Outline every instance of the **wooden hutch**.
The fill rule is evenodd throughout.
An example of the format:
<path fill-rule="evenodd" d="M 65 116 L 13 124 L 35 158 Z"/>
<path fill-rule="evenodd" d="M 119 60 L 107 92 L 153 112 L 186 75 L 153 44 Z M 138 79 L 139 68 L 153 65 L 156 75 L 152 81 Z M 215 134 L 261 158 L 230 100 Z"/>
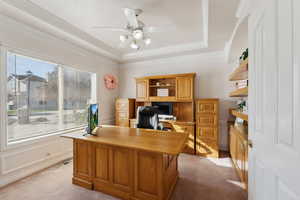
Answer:
<path fill-rule="evenodd" d="M 166 75 L 152 76 L 142 77 L 136 78 L 136 108 L 139 106 L 151 106 L 153 102 L 172 102 L 173 106 L 173 115 L 176 116 L 176 120 L 169 120 L 161 121 L 164 126 L 178 132 L 189 132 L 189 139 L 185 148 L 184 152 L 188 153 L 195 154 L 195 131 L 194 108 L 194 87 L 195 73 L 187 73 L 185 74 L 178 74 Z M 159 96 L 158 91 L 160 89 L 167 89 L 169 95 L 165 96 Z M 136 120 L 131 118 L 130 123 L 131 127 L 135 127 Z"/>
<path fill-rule="evenodd" d="M 196 73 L 188 73 L 184 74 L 175 74 L 169 75 L 149 76 L 136 78 L 136 90 L 135 109 L 132 109 L 132 104 L 135 99 L 118 99 L 116 102 L 116 125 L 125 126 L 136 127 L 136 111 L 138 106 L 152 106 L 153 102 L 171 102 L 173 106 L 173 111 L 172 115 L 176 116 L 176 120 L 160 120 L 163 124 L 163 126 L 177 132 L 189 132 L 189 139 L 184 150 L 185 153 L 195 154 L 207 157 L 219 157 L 219 146 L 218 142 L 219 136 L 218 120 L 219 112 L 219 99 L 194 99 L 194 84 Z M 163 96 L 159 95 L 159 89 L 167 89 L 167 95 Z M 129 119 L 130 116 L 135 116 L 133 117 Z M 196 116 L 195 120 L 194 112 Z"/>

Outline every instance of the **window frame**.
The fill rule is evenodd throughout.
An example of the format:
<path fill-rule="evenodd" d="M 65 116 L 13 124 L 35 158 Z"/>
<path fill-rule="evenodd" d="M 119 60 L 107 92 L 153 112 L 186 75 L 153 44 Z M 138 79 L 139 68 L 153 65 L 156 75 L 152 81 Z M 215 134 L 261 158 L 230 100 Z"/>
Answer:
<path fill-rule="evenodd" d="M 86 125 L 60 130 L 48 132 L 47 133 L 19 139 L 9 142 L 8 139 L 7 113 L 7 58 L 8 52 L 38 60 L 55 64 L 58 66 L 60 74 L 62 73 L 64 67 L 65 67 L 81 72 L 86 72 L 91 73 L 91 77 L 92 81 L 91 90 L 95 92 L 91 92 L 91 98 L 93 102 L 97 102 L 97 94 L 98 94 L 97 90 L 92 90 L 97 87 L 97 75 L 95 72 L 91 72 L 80 70 L 76 68 L 70 67 L 70 65 L 64 64 L 58 62 L 48 61 L 51 59 L 43 58 L 46 56 L 41 56 L 34 53 L 30 53 L 25 51 L 13 49 L 0 44 L 0 94 L 5 94 L 0 96 L 0 152 L 3 151 L 16 148 L 21 146 L 25 146 L 37 143 L 44 142 L 57 138 L 57 136 L 70 132 L 79 131 L 84 131 Z M 63 90 L 58 89 L 59 94 L 58 101 L 63 100 L 63 95 Z M 63 77 L 58 80 L 59 84 L 63 81 Z M 63 85 L 59 85 L 59 87 L 63 87 Z"/>

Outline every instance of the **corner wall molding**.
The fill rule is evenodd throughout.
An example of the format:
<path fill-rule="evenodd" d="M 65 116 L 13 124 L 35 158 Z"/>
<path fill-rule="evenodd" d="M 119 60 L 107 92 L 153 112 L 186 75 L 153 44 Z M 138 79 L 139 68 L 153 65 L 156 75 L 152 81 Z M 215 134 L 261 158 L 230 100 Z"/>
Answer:
<path fill-rule="evenodd" d="M 39 30 L 70 42 L 83 48 L 96 53 L 112 60 L 119 62 L 121 57 L 121 53 L 105 44 L 101 41 L 96 39 L 84 32 L 54 15 L 30 2 L 25 0 L 2 0 L 0 3 L 0 13 L 6 16 L 14 19 L 22 23 L 38 29 Z"/>
<path fill-rule="evenodd" d="M 240 3 L 237 9 L 236 13 L 236 17 L 239 18 L 243 18 L 248 15 L 249 15 L 250 11 L 250 0 L 240 0 Z"/>

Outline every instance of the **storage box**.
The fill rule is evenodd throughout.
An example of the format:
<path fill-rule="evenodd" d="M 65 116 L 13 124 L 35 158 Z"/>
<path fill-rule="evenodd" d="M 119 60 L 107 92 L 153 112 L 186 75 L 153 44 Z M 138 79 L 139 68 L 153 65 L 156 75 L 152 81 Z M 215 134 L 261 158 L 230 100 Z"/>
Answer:
<path fill-rule="evenodd" d="M 165 97 L 169 96 L 169 89 L 157 89 L 157 96 L 161 97 Z"/>

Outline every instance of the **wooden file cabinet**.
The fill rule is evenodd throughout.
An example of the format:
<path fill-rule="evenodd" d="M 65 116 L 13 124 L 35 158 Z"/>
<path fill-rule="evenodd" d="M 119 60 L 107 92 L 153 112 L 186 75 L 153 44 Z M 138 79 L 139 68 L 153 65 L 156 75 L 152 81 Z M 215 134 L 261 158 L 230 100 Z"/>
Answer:
<path fill-rule="evenodd" d="M 120 98 L 116 100 L 115 111 L 115 124 L 118 126 L 130 127 L 130 118 L 133 118 L 135 115 L 135 99 L 121 98 Z"/>
<path fill-rule="evenodd" d="M 219 107 L 219 100 L 217 99 L 200 99 L 196 100 L 196 151 L 197 155 L 203 156 L 206 157 L 219 157 L 219 147 L 218 143 L 219 133 L 218 123 Z"/>

